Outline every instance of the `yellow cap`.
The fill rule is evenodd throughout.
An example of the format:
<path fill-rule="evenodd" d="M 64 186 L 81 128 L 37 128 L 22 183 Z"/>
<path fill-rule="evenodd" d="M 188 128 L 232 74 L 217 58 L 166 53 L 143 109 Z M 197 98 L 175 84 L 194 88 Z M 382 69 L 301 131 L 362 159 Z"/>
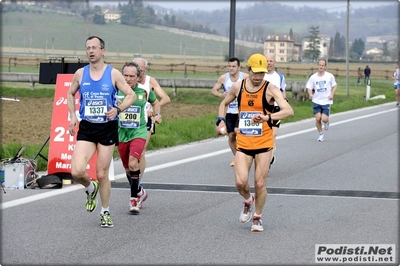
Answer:
<path fill-rule="evenodd" d="M 264 55 L 260 54 L 255 54 L 251 55 L 247 62 L 247 66 L 251 68 L 252 72 L 257 73 L 262 73 L 260 72 L 268 73 L 267 66 L 267 61 Z"/>

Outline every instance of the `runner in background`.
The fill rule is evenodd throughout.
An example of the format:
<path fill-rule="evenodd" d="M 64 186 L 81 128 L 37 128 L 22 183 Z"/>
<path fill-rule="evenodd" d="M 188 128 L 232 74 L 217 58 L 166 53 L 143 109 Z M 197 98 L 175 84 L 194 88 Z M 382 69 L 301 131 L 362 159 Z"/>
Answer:
<path fill-rule="evenodd" d="M 248 77 L 248 74 L 240 71 L 240 62 L 237 57 L 230 58 L 228 63 L 229 71 L 219 77 L 215 85 L 211 90 L 211 94 L 216 97 L 225 98 L 229 91 L 231 87 L 235 82 L 240 81 Z M 229 106 L 225 118 L 226 130 L 228 134 L 228 143 L 233 155 L 233 158 L 229 166 L 234 166 L 235 157 L 236 151 L 236 133 L 235 128 L 237 128 L 238 118 L 238 104 L 236 98 Z M 222 88 L 224 92 L 219 92 Z"/>

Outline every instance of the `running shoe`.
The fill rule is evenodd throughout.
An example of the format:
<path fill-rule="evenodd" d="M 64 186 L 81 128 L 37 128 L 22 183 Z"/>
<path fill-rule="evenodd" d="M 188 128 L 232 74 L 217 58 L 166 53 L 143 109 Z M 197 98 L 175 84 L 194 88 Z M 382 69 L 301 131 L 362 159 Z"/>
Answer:
<path fill-rule="evenodd" d="M 92 193 L 88 193 L 88 191 L 86 191 L 87 195 L 86 206 L 86 210 L 90 212 L 92 212 L 95 210 L 97 203 L 96 197 L 99 189 L 99 183 L 96 181 L 90 181 L 92 182 L 94 186 L 94 190 Z"/>
<path fill-rule="evenodd" d="M 253 218 L 253 224 L 251 228 L 251 231 L 254 232 L 262 232 L 264 230 L 263 225 L 261 218 L 262 217 L 258 215 L 254 215 Z"/>
<path fill-rule="evenodd" d="M 329 121 L 326 123 L 324 123 L 324 129 L 327 130 L 329 129 Z"/>
<path fill-rule="evenodd" d="M 233 158 L 230 164 L 230 166 L 232 166 L 233 168 L 234 164 L 235 158 Z"/>
<path fill-rule="evenodd" d="M 104 211 L 104 212 L 100 214 L 101 226 L 101 227 L 105 228 L 103 227 L 113 227 L 114 225 L 109 212 L 108 211 Z"/>
<path fill-rule="evenodd" d="M 251 201 L 244 201 L 244 206 L 239 218 L 240 222 L 242 223 L 246 223 L 250 221 L 252 216 L 252 205 L 254 201 L 254 197 L 252 194 Z"/>
<path fill-rule="evenodd" d="M 146 190 L 142 188 L 142 194 L 140 197 L 138 194 L 138 198 L 137 205 L 139 208 L 140 209 L 142 208 L 142 204 L 148 197 L 148 195 L 146 191 L 144 191 Z"/>
<path fill-rule="evenodd" d="M 319 134 L 319 136 L 317 140 L 319 142 L 323 142 L 324 140 L 324 134 Z"/>
<path fill-rule="evenodd" d="M 139 213 L 140 209 L 138 205 L 138 198 L 131 198 L 130 201 L 130 212 L 137 214 Z"/>

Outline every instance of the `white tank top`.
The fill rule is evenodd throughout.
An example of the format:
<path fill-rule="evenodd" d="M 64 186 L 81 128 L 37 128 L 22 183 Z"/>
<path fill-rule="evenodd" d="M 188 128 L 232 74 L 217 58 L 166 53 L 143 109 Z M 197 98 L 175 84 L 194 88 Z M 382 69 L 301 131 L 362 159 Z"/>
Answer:
<path fill-rule="evenodd" d="M 138 87 L 146 91 L 147 95 L 147 99 L 145 100 L 149 100 L 148 99 L 150 92 L 151 88 L 150 87 L 150 76 L 146 75 L 146 76 L 144 84 L 138 83 Z M 150 109 L 151 105 L 148 101 L 147 101 L 145 106 L 145 110 L 146 112 Z M 146 114 L 146 123 L 148 118 Z"/>
<path fill-rule="evenodd" d="M 229 91 L 231 87 L 236 81 L 234 83 L 230 78 L 230 74 L 229 71 L 226 75 L 226 78 L 223 85 L 223 88 L 225 92 L 229 92 Z M 228 106 L 227 113 L 236 114 L 238 113 L 238 103 L 236 98 L 235 100 L 231 102 Z M 242 80 L 243 80 L 242 72 L 239 72 L 239 76 L 237 81 Z"/>

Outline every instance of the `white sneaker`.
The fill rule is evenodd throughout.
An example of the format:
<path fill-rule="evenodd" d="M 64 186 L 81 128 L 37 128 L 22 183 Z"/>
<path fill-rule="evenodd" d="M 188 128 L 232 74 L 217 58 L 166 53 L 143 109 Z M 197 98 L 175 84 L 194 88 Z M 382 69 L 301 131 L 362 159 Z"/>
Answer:
<path fill-rule="evenodd" d="M 138 199 L 136 198 L 131 198 L 130 201 L 130 212 L 138 214 L 140 210 L 139 206 L 138 205 Z"/>
<path fill-rule="evenodd" d="M 251 198 L 251 202 L 245 201 L 244 202 L 243 210 L 242 211 L 240 215 L 239 219 L 241 223 L 246 223 L 250 221 L 252 217 L 252 205 L 254 202 L 254 196 L 253 194 Z"/>
<path fill-rule="evenodd" d="M 139 208 L 140 209 L 142 208 L 142 204 L 148 197 L 148 195 L 146 191 L 144 191 L 146 190 L 142 188 L 142 195 L 139 196 L 138 194 L 138 200 L 137 205 Z"/>
<path fill-rule="evenodd" d="M 324 129 L 327 130 L 329 129 L 329 120 L 328 122 L 324 124 Z"/>
<path fill-rule="evenodd" d="M 251 231 L 254 232 L 262 232 L 264 230 L 263 225 L 261 218 L 262 217 L 258 215 L 254 215 L 253 218 L 253 224 L 251 228 Z"/>
<path fill-rule="evenodd" d="M 234 156 L 230 164 L 230 166 L 232 166 L 233 168 L 234 164 L 235 158 Z"/>
<path fill-rule="evenodd" d="M 323 142 L 324 140 L 324 134 L 319 134 L 319 136 L 317 140 L 319 142 Z"/>

